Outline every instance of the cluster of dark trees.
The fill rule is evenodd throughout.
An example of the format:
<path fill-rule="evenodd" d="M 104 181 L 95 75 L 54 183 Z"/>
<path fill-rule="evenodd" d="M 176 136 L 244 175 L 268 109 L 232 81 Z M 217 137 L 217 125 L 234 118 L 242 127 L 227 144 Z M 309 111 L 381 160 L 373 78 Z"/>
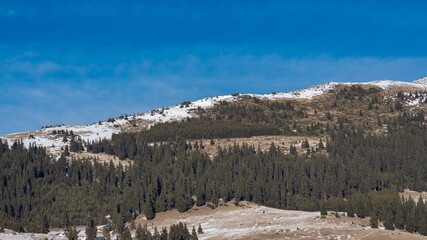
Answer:
<path fill-rule="evenodd" d="M 404 229 L 409 232 L 412 233 L 416 232 L 422 235 L 427 235 L 427 207 L 425 203 L 422 199 L 418 199 L 417 203 L 411 198 L 407 200 L 403 199 L 388 197 L 390 198 L 385 199 L 384 196 L 378 196 L 381 201 L 374 205 L 372 209 L 369 213 L 371 217 L 370 221 L 371 227 L 375 228 L 378 227 L 378 220 L 382 221 L 385 228 L 389 230 L 393 230 L 396 228 L 400 229 Z"/>
<path fill-rule="evenodd" d="M 69 150 L 72 152 L 81 152 L 85 150 L 83 146 L 83 143 L 81 139 L 76 139 L 76 138 L 73 134 L 71 138 Z"/>
<path fill-rule="evenodd" d="M 186 224 L 179 223 L 177 224 L 172 224 L 169 229 L 169 230 L 165 227 L 159 232 L 156 226 L 153 233 L 148 230 L 147 225 L 141 226 L 140 224 L 136 229 L 133 223 L 130 227 L 126 227 L 119 235 L 120 239 L 125 240 L 187 240 L 198 240 L 198 234 L 202 234 L 203 232 L 200 224 L 196 233 L 194 225 L 191 232 L 191 234 Z M 95 239 L 97 236 L 96 226 L 94 224 L 93 220 L 91 220 L 86 227 L 85 234 L 86 232 L 86 239 Z M 69 240 L 78 240 L 78 232 L 74 226 L 67 226 L 66 231 L 66 235 Z M 112 239 L 111 232 L 111 228 L 107 225 L 103 230 L 103 239 L 108 240 Z M 131 230 L 135 230 L 135 236 L 136 237 L 132 238 Z"/>
<path fill-rule="evenodd" d="M 169 232 L 166 227 L 159 231 L 155 228 L 153 233 L 147 230 L 147 226 L 141 227 L 140 224 L 136 230 L 136 234 L 135 239 L 138 240 L 198 240 L 198 234 L 204 233 L 201 229 L 200 224 L 197 233 L 194 225 L 190 234 L 190 232 L 186 224 L 180 222 L 177 224 L 170 225 Z M 122 238 L 125 240 L 132 240 L 132 238 Z"/>
<path fill-rule="evenodd" d="M 380 88 L 376 87 L 370 87 L 369 89 L 365 89 L 363 88 L 359 85 L 352 85 L 348 87 L 344 87 L 340 89 L 339 89 L 336 95 L 336 99 L 355 100 L 359 100 L 364 97 L 368 95 L 374 94 L 380 92 Z"/>
<path fill-rule="evenodd" d="M 164 123 L 154 125 L 148 130 L 140 132 L 146 141 L 153 142 L 167 141 L 169 139 L 174 139 L 178 136 L 188 139 L 203 139 L 222 138 L 245 137 L 264 135 L 275 135 L 286 134 L 291 135 L 307 133 L 312 134 L 320 134 L 318 133 L 326 127 L 318 123 L 309 124 L 308 126 L 300 125 L 295 120 L 308 117 L 306 111 L 302 106 L 296 107 L 292 101 L 278 102 L 280 101 L 268 101 L 262 100 L 248 96 L 241 96 L 247 101 L 239 102 L 222 102 L 207 111 L 200 109 L 196 110 L 197 118 L 187 118 L 185 121 Z"/>
<path fill-rule="evenodd" d="M 155 125 L 148 130 L 141 133 L 146 141 L 156 142 L 165 141 L 169 139 L 175 139 L 176 136 L 180 136 L 187 139 L 200 139 L 223 138 L 246 137 L 265 135 L 280 135 L 282 132 L 279 127 L 272 124 L 265 124 L 245 122 L 241 122 L 234 120 L 218 120 L 208 117 L 203 117 L 199 118 L 188 118 L 187 120 L 180 122 L 172 122 Z"/>
<path fill-rule="evenodd" d="M 324 207 L 330 210 L 351 212 L 360 217 L 371 215 L 396 227 L 402 227 L 398 208 L 402 208 L 404 227 L 425 235 L 424 227 L 425 217 L 415 221 L 413 229 L 411 224 L 412 212 L 417 220 L 426 207 L 422 204 L 402 203 L 397 193 L 403 189 L 423 190 L 427 189 L 427 130 L 420 116 L 402 115 L 389 121 L 387 134 L 373 136 L 357 127 L 331 127 L 328 132 L 329 138 L 324 150 L 308 155 L 299 155 L 295 150 L 289 155 L 273 143 L 269 150 L 264 152 L 253 146 L 237 145 L 224 149 L 219 148 L 218 153 L 213 159 L 198 149 L 194 148 L 182 137 L 160 143 L 150 143 L 144 137 L 144 133 L 127 133 L 115 135 L 111 140 L 99 141 L 88 146 L 89 151 L 105 152 L 122 158 L 126 157 L 133 160 L 133 164 L 127 167 L 96 163 L 87 160 L 71 161 L 63 156 L 57 160 L 52 160 L 43 148 L 32 146 L 25 148 L 21 142 L 8 143 L 0 140 L 0 226 L 20 231 L 35 232 L 46 232 L 49 227 L 61 227 L 87 224 L 87 220 L 90 215 L 96 225 L 107 223 L 105 215 L 111 215 L 116 232 L 123 232 L 125 223 L 143 212 L 148 220 L 154 218 L 156 213 L 175 208 L 182 212 L 187 211 L 195 204 L 199 206 L 209 202 L 214 206 L 219 200 L 250 201 L 277 208 L 315 211 Z"/>

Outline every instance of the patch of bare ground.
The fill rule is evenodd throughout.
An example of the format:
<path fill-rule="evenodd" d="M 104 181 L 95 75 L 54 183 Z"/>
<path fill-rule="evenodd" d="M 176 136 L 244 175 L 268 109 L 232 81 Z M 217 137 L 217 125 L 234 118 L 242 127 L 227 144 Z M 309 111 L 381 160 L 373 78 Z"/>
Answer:
<path fill-rule="evenodd" d="M 325 147 L 326 145 L 326 141 L 325 137 L 315 136 L 290 136 L 276 135 L 274 136 L 255 136 L 247 138 L 234 138 L 214 139 L 214 144 L 209 143 L 212 140 L 202 140 L 204 147 L 203 151 L 212 156 L 216 155 L 219 147 L 224 149 L 236 145 L 241 145 L 246 144 L 250 146 L 254 146 L 257 150 L 260 147 L 261 151 L 266 151 L 270 149 L 272 142 L 277 147 L 282 150 L 289 150 L 290 145 L 294 145 L 299 153 L 303 153 L 305 149 L 301 148 L 302 140 L 303 142 L 306 138 L 310 146 L 316 148 L 322 138 Z M 190 140 L 189 142 L 193 145 L 195 144 L 196 140 Z M 200 139 L 196 141 L 200 144 Z"/>
<path fill-rule="evenodd" d="M 424 92 L 426 91 L 425 88 L 421 88 L 413 86 L 407 85 L 402 85 L 398 86 L 393 86 L 388 89 L 387 90 L 388 93 L 393 94 L 397 94 L 399 92 Z"/>
<path fill-rule="evenodd" d="M 151 220 L 145 220 L 144 216 L 139 216 L 135 221 L 136 225 L 140 224 L 142 225 L 147 224 L 149 231 L 154 231 L 155 225 L 159 229 L 181 222 L 187 224 L 190 230 L 193 226 L 197 229 L 200 223 L 204 233 L 199 235 L 199 239 L 405 239 L 427 239 L 427 237 L 408 233 L 397 230 L 391 231 L 380 229 L 373 229 L 369 227 L 369 218 L 348 218 L 342 213 L 339 214 L 341 218 L 336 218 L 332 212 L 325 218 L 321 218 L 319 212 L 311 212 L 295 211 L 276 209 L 263 206 L 248 202 L 240 202 L 239 206 L 235 206 L 231 203 L 212 209 L 205 206 L 199 207 L 195 207 L 187 212 L 183 213 L 173 210 L 157 214 L 155 219 Z"/>
<path fill-rule="evenodd" d="M 290 146 L 293 145 L 297 148 L 298 153 L 304 153 L 306 150 L 301 147 L 302 141 L 307 140 L 310 146 L 310 147 L 317 148 L 321 139 L 326 147 L 326 141 L 325 137 L 317 136 L 286 136 L 279 135 L 275 136 L 257 136 L 246 138 L 236 138 L 214 139 L 214 144 L 210 144 L 211 140 L 206 139 L 204 140 L 192 140 L 188 141 L 193 145 L 197 142 L 198 144 L 203 143 L 204 147 L 203 151 L 212 156 L 216 155 L 219 147 L 224 149 L 236 145 L 241 145 L 246 144 L 250 146 L 254 146 L 258 151 L 258 146 L 261 151 L 266 151 L 270 149 L 272 142 L 277 147 L 282 150 L 288 151 Z M 84 158 L 108 164 L 111 160 L 116 167 L 120 164 L 127 166 L 133 161 L 129 159 L 119 160 L 116 156 L 103 153 L 99 153 L 81 152 L 79 153 L 71 152 L 69 159 L 74 160 L 82 159 Z"/>
<path fill-rule="evenodd" d="M 120 163 L 123 166 L 128 166 L 131 164 L 132 160 L 128 159 L 125 159 L 121 160 L 117 157 L 116 156 L 103 153 L 97 153 L 83 152 L 79 153 L 71 152 L 69 158 L 72 160 L 87 159 L 101 163 L 105 163 L 109 164 L 111 160 L 115 166 L 119 166 Z"/>
<path fill-rule="evenodd" d="M 151 121 L 143 119 L 136 118 L 128 119 L 129 123 L 121 126 L 121 131 L 124 132 L 138 132 L 144 130 L 148 129 L 146 128 L 156 123 L 153 121 Z"/>
<path fill-rule="evenodd" d="M 404 192 L 398 194 L 402 197 L 403 196 L 405 200 L 409 200 L 410 198 L 414 200 L 416 202 L 418 202 L 421 197 L 425 203 L 427 200 L 427 192 L 424 191 L 422 192 L 413 191 L 408 189 L 404 189 Z"/>

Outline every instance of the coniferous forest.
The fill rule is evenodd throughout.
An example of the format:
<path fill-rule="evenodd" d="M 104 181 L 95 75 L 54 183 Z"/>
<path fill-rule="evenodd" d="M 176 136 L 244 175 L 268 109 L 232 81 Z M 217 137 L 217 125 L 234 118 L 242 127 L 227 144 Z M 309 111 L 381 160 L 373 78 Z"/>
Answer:
<path fill-rule="evenodd" d="M 397 193 L 403 189 L 422 190 L 427 189 L 427 129 L 422 120 L 404 114 L 387 122 L 387 132 L 383 134 L 372 134 L 364 131 L 362 127 L 337 125 L 324 130 L 328 136 L 326 146 L 317 146 L 317 150 L 303 154 L 292 151 L 288 152 L 272 144 L 268 151 L 260 151 L 256 146 L 238 145 L 223 149 L 219 148 L 216 156 L 212 159 L 197 146 L 190 144 L 185 137 L 191 137 L 175 131 L 168 132 L 166 128 L 153 128 L 148 135 L 146 131 L 135 133 L 125 133 L 114 135 L 112 140 L 102 140 L 86 144 L 85 148 L 90 152 L 114 154 L 120 159 L 129 158 L 134 162 L 129 166 L 96 163 L 90 159 L 69 160 L 63 155 L 57 159 L 51 159 L 44 148 L 33 146 L 25 148 L 21 142 L 0 142 L 0 225 L 17 231 L 34 232 L 47 232 L 50 227 L 85 225 L 89 222 L 97 225 L 107 223 L 105 216 L 111 215 L 116 232 L 123 233 L 125 222 L 130 221 L 143 212 L 147 219 L 155 218 L 156 213 L 175 208 L 182 212 L 189 210 L 194 204 L 200 206 L 210 202 L 213 207 L 220 201 L 250 201 L 272 207 L 286 209 L 312 211 L 326 210 L 345 211 L 351 216 L 363 217 L 372 216 L 371 226 L 382 220 L 387 229 L 398 228 L 427 235 L 426 205 L 420 200 L 417 205 L 413 200 L 404 201 Z M 230 125 L 230 134 L 234 136 L 247 136 L 255 134 Z M 206 132 L 212 132 L 219 126 L 199 123 L 195 125 L 196 132 L 203 126 Z M 275 131 L 273 127 L 267 127 L 261 131 Z M 153 144 L 152 139 L 163 140 Z M 190 132 L 192 125 L 185 125 Z"/>

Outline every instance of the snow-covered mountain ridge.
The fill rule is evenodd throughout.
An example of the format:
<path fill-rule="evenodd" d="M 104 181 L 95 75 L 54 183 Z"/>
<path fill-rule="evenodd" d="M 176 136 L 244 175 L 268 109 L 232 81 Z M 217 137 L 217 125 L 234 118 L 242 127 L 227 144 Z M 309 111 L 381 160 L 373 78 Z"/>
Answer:
<path fill-rule="evenodd" d="M 427 77 L 423 77 L 418 79 L 414 81 L 413 82 L 413 83 L 422 84 L 427 84 Z"/>
<path fill-rule="evenodd" d="M 185 102 L 169 107 L 157 109 L 140 114 L 120 117 L 86 125 L 68 126 L 63 125 L 51 127 L 46 127 L 42 129 L 30 132 L 7 134 L 0 137 L 4 140 L 11 142 L 18 140 L 22 140 L 25 145 L 35 144 L 39 146 L 47 147 L 51 153 L 56 154 L 68 143 L 63 141 L 63 136 L 53 133 L 62 131 L 73 132 L 74 135 L 80 138 L 84 141 L 91 141 L 104 138 L 110 139 L 113 134 L 128 130 L 131 127 L 147 128 L 156 123 L 180 120 L 195 116 L 194 115 L 195 110 L 200 109 L 208 109 L 223 101 L 231 102 L 238 101 L 240 95 L 246 95 L 257 98 L 269 100 L 282 99 L 312 99 L 316 97 L 329 92 L 338 86 L 353 85 L 368 85 L 376 86 L 386 91 L 395 88 L 402 88 L 418 89 L 421 91 L 427 91 L 427 77 L 423 77 L 412 82 L 407 82 L 387 80 L 379 80 L 375 81 L 358 83 L 354 82 L 332 82 L 308 88 L 290 92 L 282 92 L 266 94 L 237 94 L 204 98 L 193 102 Z"/>

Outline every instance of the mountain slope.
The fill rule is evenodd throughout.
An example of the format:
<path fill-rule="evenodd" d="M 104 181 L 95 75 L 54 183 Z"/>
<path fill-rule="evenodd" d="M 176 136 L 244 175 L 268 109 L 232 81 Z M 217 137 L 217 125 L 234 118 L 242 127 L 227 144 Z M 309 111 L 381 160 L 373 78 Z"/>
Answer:
<path fill-rule="evenodd" d="M 59 227 L 86 224 L 89 217 L 100 224 L 112 223 L 117 235 L 124 231 L 124 222 L 134 221 L 137 215 L 139 219 L 156 220 L 156 214 L 174 209 L 183 212 L 191 211 L 194 206 L 202 206 L 209 211 L 228 202 L 238 206 L 240 201 L 247 201 L 275 208 L 310 211 L 347 211 L 347 217 L 352 218 L 354 214 L 363 219 L 367 216 L 376 217 L 387 228 L 405 228 L 412 233 L 417 225 L 427 229 L 424 219 L 414 217 L 425 215 L 427 209 L 417 207 L 410 201 L 401 201 L 397 192 L 407 188 L 418 192 L 427 190 L 427 163 L 423 156 L 427 155 L 427 132 L 425 116 L 427 93 L 423 84 L 388 81 L 377 81 L 368 83 L 330 83 L 291 93 L 275 93 L 264 95 L 240 94 L 200 100 L 133 116 L 125 116 L 85 126 L 50 126 L 36 132 L 16 134 L 25 137 L 27 144 L 54 141 L 58 145 L 50 146 L 51 153 L 65 152 L 55 162 L 43 148 L 31 146 L 27 149 L 17 143 L 10 147 L 0 141 L 0 178 L 2 182 L 2 206 L 0 213 L 0 225 L 16 231 L 48 232 L 48 227 Z M 112 161 L 98 161 L 98 153 L 118 160 L 117 168 Z M 109 138 L 112 132 L 120 133 L 107 140 L 89 142 L 97 138 Z M 406 218 L 414 223 L 405 225 L 404 209 L 408 210 Z M 213 155 L 208 154 L 204 145 L 209 145 Z M 330 233 L 316 231 L 318 235 L 326 236 Z M 216 228 L 204 225 L 207 232 Z M 250 219 L 250 228 L 258 223 Z M 372 221 L 373 227 L 378 227 L 379 221 Z M 421 228 L 419 234 L 427 235 Z M 129 164 L 124 166 L 124 158 Z M 341 224 L 341 220 L 331 217 Z"/>
<path fill-rule="evenodd" d="M 413 81 L 413 83 L 422 84 L 427 84 L 427 77 L 423 77 L 418 79 L 417 79 Z"/>
<path fill-rule="evenodd" d="M 244 101 L 248 97 L 265 101 L 279 101 L 288 100 L 296 102 L 300 101 L 313 103 L 313 108 L 322 108 L 322 96 L 329 101 L 338 98 L 339 90 L 345 88 L 353 86 L 360 86 L 367 89 L 372 88 L 378 89 L 384 99 L 396 99 L 398 93 L 401 92 L 407 97 L 403 104 L 410 109 L 424 108 L 418 105 L 426 100 L 427 96 L 427 77 L 423 77 L 412 82 L 407 82 L 387 80 L 380 80 L 369 82 L 356 83 L 352 82 L 330 82 L 325 84 L 291 92 L 282 92 L 266 94 L 237 94 L 205 98 L 192 102 L 185 102 L 170 107 L 162 108 L 139 114 L 121 116 L 117 118 L 111 118 L 106 121 L 101 121 L 87 125 L 73 126 L 60 125 L 58 126 L 48 126 L 36 131 L 2 135 L 0 138 L 5 139 L 11 142 L 18 140 L 22 140 L 25 146 L 34 145 L 46 147 L 51 153 L 56 155 L 61 152 L 70 141 L 69 133 L 72 133 L 76 138 L 86 142 L 102 139 L 110 139 L 112 134 L 121 132 L 136 131 L 149 128 L 155 124 L 169 122 L 177 121 L 198 116 L 198 112 L 212 109 L 219 104 L 224 102 L 233 103 Z M 421 93 L 412 97 L 412 92 Z M 338 109 L 336 114 L 339 115 Z"/>

